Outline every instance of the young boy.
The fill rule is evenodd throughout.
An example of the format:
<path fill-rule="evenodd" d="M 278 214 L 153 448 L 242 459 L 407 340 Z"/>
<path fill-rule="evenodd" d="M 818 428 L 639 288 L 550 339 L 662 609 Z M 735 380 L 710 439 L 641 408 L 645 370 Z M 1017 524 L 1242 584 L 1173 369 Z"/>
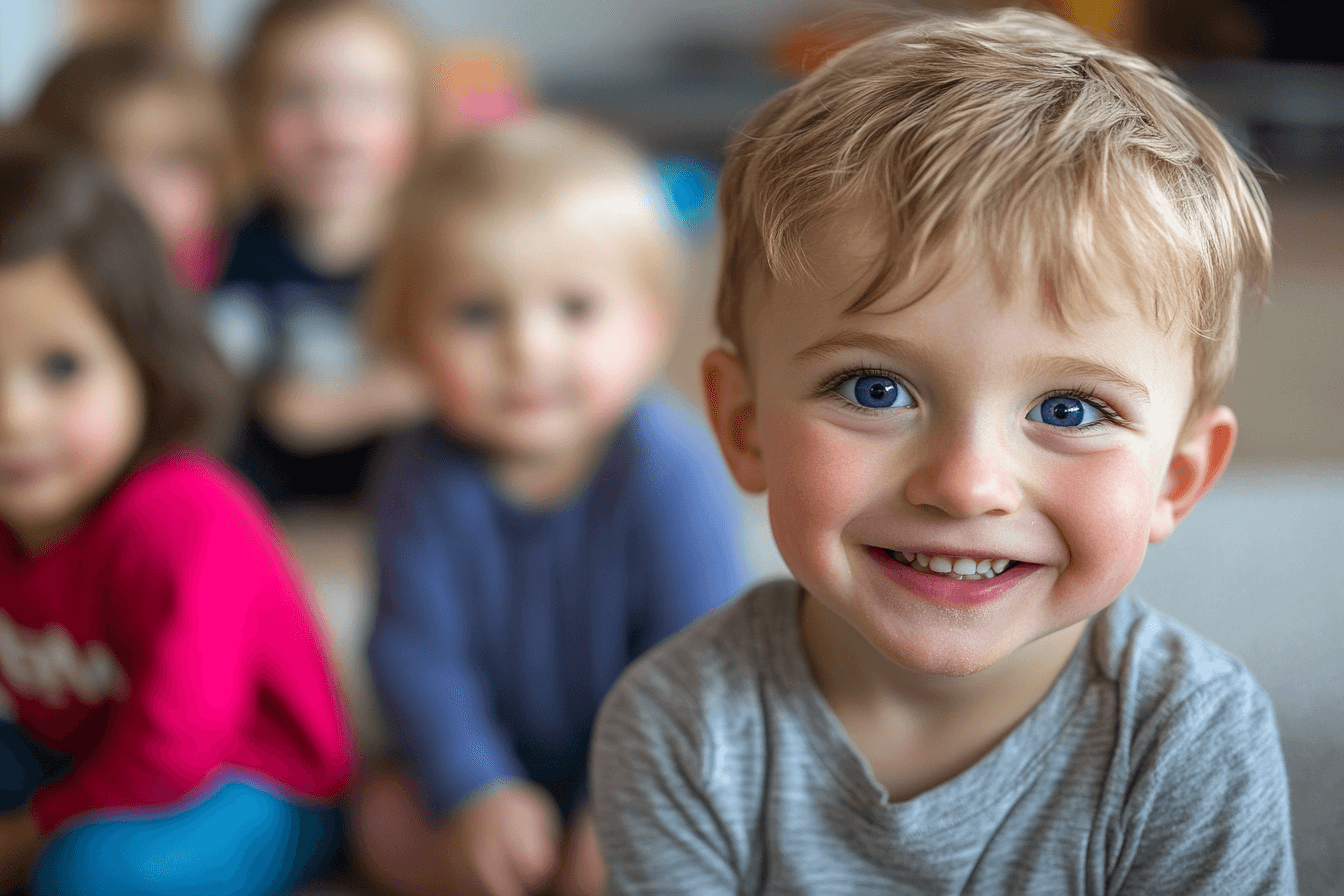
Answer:
<path fill-rule="evenodd" d="M 381 599 L 369 650 L 375 685 L 404 748 L 404 769 L 371 778 L 355 805 L 356 852 L 381 892 L 513 896 L 540 891 L 598 896 L 603 875 L 587 805 L 586 771 L 591 726 L 604 693 L 634 656 L 733 596 L 745 582 L 737 554 L 731 485 L 709 437 L 681 404 L 646 388 L 661 363 L 672 328 L 675 268 L 671 222 L 649 164 L 626 143 L 596 128 L 556 115 L 540 115 L 466 137 L 433 158 L 413 183 L 387 258 L 387 276 L 373 311 L 384 342 L 421 368 L 430 384 L 438 420 L 411 435 L 393 461 L 376 510 Z"/>
<path fill-rule="evenodd" d="M 1009 10 L 982 20 L 934 20 L 868 38 L 765 106 L 730 153 L 721 190 L 727 242 L 718 316 L 728 346 L 710 353 L 703 366 L 710 416 L 733 476 L 746 491 L 765 492 L 778 549 L 797 580 L 764 585 L 660 647 L 623 676 L 600 713 L 592 762 L 594 808 L 613 893 L 1234 894 L 1295 892 L 1285 772 L 1270 702 L 1240 663 L 1122 593 L 1150 544 L 1164 540 L 1220 475 L 1232 449 L 1237 422 L 1217 400 L 1233 368 L 1239 302 L 1264 287 L 1270 256 L 1267 210 L 1251 173 L 1183 91 L 1153 66 L 1046 16 Z"/>

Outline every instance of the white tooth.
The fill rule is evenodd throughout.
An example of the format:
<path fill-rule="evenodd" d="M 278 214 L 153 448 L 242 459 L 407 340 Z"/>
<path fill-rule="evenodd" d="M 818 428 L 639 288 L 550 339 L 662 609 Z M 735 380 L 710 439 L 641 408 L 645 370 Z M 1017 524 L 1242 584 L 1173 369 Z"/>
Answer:
<path fill-rule="evenodd" d="M 950 558 L 940 555 L 933 556 L 928 564 L 931 571 L 941 574 L 945 574 L 951 572 L 953 568 L 953 564 Z"/>
<path fill-rule="evenodd" d="M 976 572 L 982 575 L 992 569 L 992 561 L 987 559 L 981 559 L 976 565 Z"/>
<path fill-rule="evenodd" d="M 958 558 L 952 565 L 952 570 L 955 574 L 964 576 L 976 574 L 977 570 L 977 564 L 975 560 L 967 558 Z"/>
<path fill-rule="evenodd" d="M 921 553 L 916 553 L 916 560 L 920 566 L 928 567 L 930 562 L 930 558 L 928 555 Z"/>
<path fill-rule="evenodd" d="M 1001 573 L 1006 569 L 1010 562 L 1008 559 L 997 559 L 993 561 L 992 566 L 993 571 L 997 574 Z"/>
<path fill-rule="evenodd" d="M 900 553 L 906 562 L 914 562 L 915 558 L 915 554 L 907 552 L 901 551 Z"/>
<path fill-rule="evenodd" d="M 994 578 L 995 574 L 992 569 L 983 574 L 983 577 L 986 579 Z"/>

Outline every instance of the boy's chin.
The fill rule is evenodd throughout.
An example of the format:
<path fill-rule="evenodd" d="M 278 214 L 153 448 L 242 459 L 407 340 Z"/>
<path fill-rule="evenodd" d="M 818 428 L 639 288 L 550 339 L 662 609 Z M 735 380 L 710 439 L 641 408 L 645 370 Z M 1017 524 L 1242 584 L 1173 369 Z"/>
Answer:
<path fill-rule="evenodd" d="M 1086 619 L 1060 626 L 1043 623 L 1038 630 L 1005 631 L 983 619 L 977 620 L 957 611 L 940 608 L 929 614 L 884 623 L 880 618 L 866 619 L 830 608 L 823 599 L 811 597 L 816 609 L 801 616 L 806 629 L 809 617 L 836 633 L 820 642 L 833 648 L 815 659 L 835 667 L 857 665 L 859 654 L 867 649 L 878 667 L 888 663 L 895 678 L 908 676 L 959 679 L 986 673 L 1058 664 L 1062 653 L 1071 653 Z"/>

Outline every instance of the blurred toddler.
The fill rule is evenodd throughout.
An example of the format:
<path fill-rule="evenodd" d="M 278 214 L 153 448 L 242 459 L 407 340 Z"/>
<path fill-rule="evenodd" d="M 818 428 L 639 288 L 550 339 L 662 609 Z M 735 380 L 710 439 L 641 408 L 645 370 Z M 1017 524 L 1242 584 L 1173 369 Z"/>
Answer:
<path fill-rule="evenodd" d="M 75 52 L 51 74 L 28 113 L 28 123 L 74 149 L 107 162 L 155 226 L 183 283 L 200 291 L 212 285 L 219 270 L 222 245 L 220 223 L 239 190 L 238 162 L 222 99 L 215 84 L 204 71 L 177 50 L 137 39 L 97 44 Z"/>
<path fill-rule="evenodd" d="M 242 483 L 198 447 L 227 403 L 228 377 L 205 332 L 197 303 L 182 300 L 147 222 L 111 178 L 84 158 L 25 147 L 0 148 L 0 893 L 26 876 L 32 896 L 95 894 L 276 894 L 319 873 L 340 845 L 339 801 L 352 774 L 352 745 L 329 661 L 302 585 L 272 521 Z"/>
<path fill-rule="evenodd" d="M 599 893 L 604 876 L 586 807 L 586 762 L 591 725 L 600 700 L 624 667 L 641 652 L 731 597 L 743 583 L 730 485 L 705 431 L 678 401 L 645 389 L 664 357 L 674 318 L 674 251 L 668 214 L 650 165 L 624 142 L 585 125 L 547 114 L 467 137 L 437 156 L 412 185 L 387 258 L 387 277 L 374 306 L 376 330 L 426 374 L 437 417 L 402 445 L 380 490 L 376 515 L 381 594 L 369 655 L 380 697 L 404 748 L 405 767 L 371 778 L 355 805 L 356 852 L 378 884 L 399 894 Z"/>
<path fill-rule="evenodd" d="M 211 313 L 212 329 L 233 366 L 252 382 L 251 416 L 239 450 L 238 465 L 273 503 L 304 497 L 349 495 L 358 491 L 378 437 L 423 417 L 424 402 L 417 381 L 396 365 L 370 355 L 357 325 L 366 275 L 381 251 L 397 193 L 415 158 L 427 125 L 425 93 L 417 46 L 406 25 L 375 0 L 277 0 L 260 12 L 232 81 L 242 142 L 261 184 L 263 201 L 234 237 Z"/>

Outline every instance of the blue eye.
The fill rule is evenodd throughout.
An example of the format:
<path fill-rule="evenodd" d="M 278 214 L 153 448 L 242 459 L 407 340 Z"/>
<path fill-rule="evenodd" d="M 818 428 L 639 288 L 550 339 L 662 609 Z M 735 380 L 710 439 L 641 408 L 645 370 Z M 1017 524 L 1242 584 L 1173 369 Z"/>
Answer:
<path fill-rule="evenodd" d="M 1096 406 L 1078 397 L 1066 395 L 1058 395 L 1047 398 L 1028 412 L 1027 419 L 1057 427 L 1077 428 L 1101 421 L 1105 417 Z"/>
<path fill-rule="evenodd" d="M 78 360 L 73 354 L 63 351 L 56 351 L 46 356 L 41 363 L 41 368 L 44 375 L 50 380 L 58 383 L 66 381 L 73 377 L 79 370 L 80 365 Z"/>
<path fill-rule="evenodd" d="M 562 313 L 566 319 L 572 322 L 582 322 L 593 316 L 596 309 L 596 301 L 589 296 L 579 293 L 565 294 L 561 301 L 561 307 Z"/>
<path fill-rule="evenodd" d="M 913 399 L 906 388 L 892 377 L 877 375 L 863 375 L 848 379 L 836 386 L 836 391 L 848 401 L 860 407 L 871 409 L 880 409 L 906 407 L 913 404 Z"/>
<path fill-rule="evenodd" d="M 452 316 L 457 324 L 468 328 L 477 329 L 489 328 L 498 324 L 502 321 L 503 311 L 499 304 L 486 300 L 475 300 L 464 302 L 453 309 Z"/>

